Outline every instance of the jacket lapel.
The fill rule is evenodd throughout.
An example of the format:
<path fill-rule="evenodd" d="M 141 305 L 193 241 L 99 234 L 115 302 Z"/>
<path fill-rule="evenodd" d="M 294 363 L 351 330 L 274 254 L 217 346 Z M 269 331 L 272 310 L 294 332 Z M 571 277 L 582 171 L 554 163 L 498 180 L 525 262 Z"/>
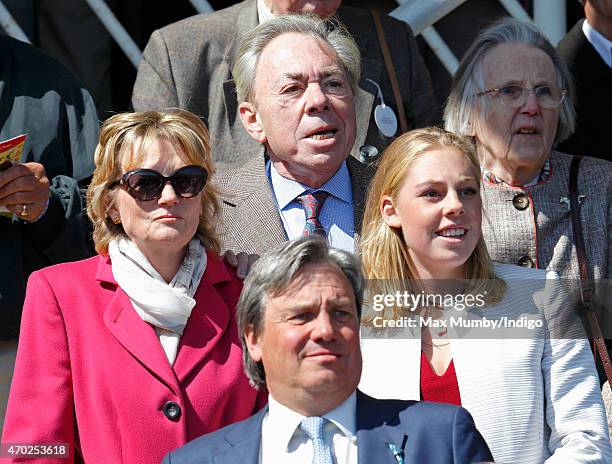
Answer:
<path fill-rule="evenodd" d="M 365 79 L 370 79 L 381 85 L 384 67 L 381 61 L 371 58 L 381 53 L 375 29 L 371 28 L 371 17 L 367 14 L 367 21 L 362 20 L 362 15 L 355 15 L 349 7 L 340 6 L 337 12 L 337 16 L 354 38 L 361 52 L 361 76 L 355 96 L 357 136 L 350 154 L 359 160 L 359 150 L 366 142 L 371 118 L 376 100 L 377 89 Z M 373 130 L 378 131 L 375 125 Z M 386 102 L 387 105 L 394 102 Z M 380 146 L 376 149 L 382 150 Z"/>
<path fill-rule="evenodd" d="M 400 451 L 402 456 L 408 442 L 408 437 L 401 428 L 384 425 L 372 430 L 360 430 L 357 435 L 359 448 L 358 455 L 358 464 L 381 463 L 398 463 L 396 456 L 400 456 Z M 393 446 L 396 448 L 389 448 Z"/>
<path fill-rule="evenodd" d="M 228 209 L 227 222 L 224 226 L 226 232 L 232 234 L 241 251 L 256 252 L 260 253 L 288 240 L 266 173 L 264 156 L 262 154 L 257 156 L 245 166 L 234 171 L 226 185 L 220 187 L 228 195 L 223 197 L 224 207 Z"/>
<path fill-rule="evenodd" d="M 258 21 L 257 0 L 248 0 L 242 3 L 244 4 L 236 18 L 235 26 L 234 30 L 235 32 L 233 39 L 228 44 L 225 54 L 226 60 L 230 66 L 230 70 L 233 64 L 238 52 L 242 36 L 253 29 L 258 26 Z"/>
<path fill-rule="evenodd" d="M 397 463 L 394 452 L 389 448 L 389 444 L 395 446 L 398 450 L 403 452 L 408 440 L 407 436 L 401 428 L 397 427 L 399 423 L 397 406 L 394 406 L 393 402 L 383 402 L 368 396 L 357 390 L 357 442 L 359 447 L 358 458 L 359 464 L 366 464 L 374 462 L 381 463 Z"/>
<path fill-rule="evenodd" d="M 267 406 L 257 413 L 244 421 L 231 426 L 225 438 L 226 443 L 230 446 L 226 450 L 222 450 L 215 455 L 214 464 L 238 463 L 245 464 L 258 464 L 261 444 L 261 436 L 262 422 L 268 410 Z"/>
<path fill-rule="evenodd" d="M 574 76 L 579 75 L 580 79 L 576 84 L 577 88 L 581 88 L 588 89 L 599 84 L 602 80 L 607 82 L 612 77 L 612 69 L 608 67 L 604 61 L 587 39 L 582 30 L 584 20 L 577 22 L 566 36 L 559 44 L 562 56 L 572 62 L 571 70 Z"/>
<path fill-rule="evenodd" d="M 365 57 L 362 60 L 362 76 L 355 97 L 355 104 L 357 131 L 357 136 L 351 153 L 358 158 L 359 156 L 359 149 L 365 144 L 375 101 L 375 96 L 377 93 L 377 88 L 365 79 L 368 78 L 380 84 L 382 69 L 381 63 Z M 382 147 L 375 147 L 380 150 Z M 394 102 L 384 102 L 387 104 Z"/>
<path fill-rule="evenodd" d="M 115 294 L 105 309 L 103 317 L 105 325 L 117 341 L 142 365 L 176 394 L 179 394 L 178 384 L 173 371 L 166 357 L 153 327 L 142 320 L 133 308 L 127 294 L 119 287 L 114 279 L 109 258 L 101 257 L 98 268 L 97 279 L 101 282 L 115 286 Z"/>
<path fill-rule="evenodd" d="M 175 362 L 173 368 L 180 384 L 184 381 L 201 362 L 206 358 L 222 337 L 227 328 L 230 318 L 230 310 L 217 290 L 216 286 L 230 280 L 230 277 L 220 261 L 209 257 L 205 274 L 195 296 L 196 303 L 180 341 Z"/>
<path fill-rule="evenodd" d="M 352 157 L 348 157 L 347 162 L 347 167 L 349 171 L 351 179 L 354 214 L 355 241 L 356 249 L 356 253 L 358 250 L 359 240 L 361 229 L 367 194 L 367 190 L 375 170 L 372 167 L 364 165 Z"/>
<path fill-rule="evenodd" d="M 225 50 L 223 66 L 227 67 L 226 74 L 229 78 L 223 82 L 224 104 L 227 118 L 234 140 L 250 137 L 239 120 L 237 106 L 238 106 L 235 82 L 231 73 L 234 62 L 237 55 L 242 36 L 246 33 L 255 28 L 258 24 L 258 19 L 257 4 L 256 0 L 247 0 L 237 16 L 234 29 L 234 37 L 229 41 L 227 49 Z"/>

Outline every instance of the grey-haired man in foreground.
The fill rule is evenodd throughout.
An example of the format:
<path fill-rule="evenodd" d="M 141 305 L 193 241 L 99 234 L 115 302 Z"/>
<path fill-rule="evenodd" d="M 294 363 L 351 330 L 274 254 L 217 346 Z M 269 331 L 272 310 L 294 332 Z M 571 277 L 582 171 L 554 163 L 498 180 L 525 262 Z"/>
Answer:
<path fill-rule="evenodd" d="M 238 322 L 244 353 L 245 369 L 252 383 L 269 391 L 269 405 L 250 418 L 199 438 L 164 457 L 164 464 L 210 463 L 214 462 L 266 464 L 285 463 L 323 464 L 394 463 L 466 463 L 492 461 L 490 451 L 466 410 L 455 406 L 422 402 L 374 399 L 357 390 L 361 372 L 361 356 L 359 340 L 360 310 L 363 298 L 364 280 L 358 260 L 352 254 L 329 247 L 326 241 L 315 237 L 305 237 L 284 244 L 264 254 L 248 274 L 238 306 Z"/>

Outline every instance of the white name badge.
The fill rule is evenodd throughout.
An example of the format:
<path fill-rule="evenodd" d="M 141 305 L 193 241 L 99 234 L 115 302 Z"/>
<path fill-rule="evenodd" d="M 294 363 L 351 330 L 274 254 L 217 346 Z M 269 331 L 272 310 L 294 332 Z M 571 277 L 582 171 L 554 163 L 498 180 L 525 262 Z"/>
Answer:
<path fill-rule="evenodd" d="M 398 125 L 397 117 L 392 109 L 385 104 L 381 87 L 374 81 L 368 78 L 365 80 L 377 88 L 377 97 L 381 102 L 375 107 L 374 114 L 375 122 L 379 131 L 386 137 L 392 137 L 396 134 Z"/>
<path fill-rule="evenodd" d="M 396 134 L 398 126 L 397 118 L 394 112 L 391 108 L 383 104 L 377 105 L 374 111 L 374 117 L 377 127 L 382 134 L 387 137 L 392 137 Z"/>

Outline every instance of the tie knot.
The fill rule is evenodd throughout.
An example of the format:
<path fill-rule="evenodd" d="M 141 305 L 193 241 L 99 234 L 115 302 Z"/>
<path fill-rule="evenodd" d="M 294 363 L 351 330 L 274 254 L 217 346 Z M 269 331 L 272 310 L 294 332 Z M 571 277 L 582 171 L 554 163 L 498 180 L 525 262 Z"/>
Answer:
<path fill-rule="evenodd" d="M 300 427 L 313 442 L 323 440 L 324 436 L 324 428 L 327 422 L 326 418 L 319 416 L 313 416 L 311 417 L 306 417 L 300 422 Z"/>
<path fill-rule="evenodd" d="M 323 191 L 317 191 L 313 193 L 306 193 L 299 196 L 295 199 L 302 205 L 306 218 L 303 235 L 318 235 L 324 237 L 326 236 L 326 232 L 319 219 L 319 214 L 325 201 L 328 197 L 330 193 Z"/>
<path fill-rule="evenodd" d="M 297 197 L 297 201 L 301 204 L 307 215 L 307 219 L 313 218 L 317 218 L 325 202 L 330 193 L 323 191 L 317 191 L 313 193 L 305 193 Z"/>

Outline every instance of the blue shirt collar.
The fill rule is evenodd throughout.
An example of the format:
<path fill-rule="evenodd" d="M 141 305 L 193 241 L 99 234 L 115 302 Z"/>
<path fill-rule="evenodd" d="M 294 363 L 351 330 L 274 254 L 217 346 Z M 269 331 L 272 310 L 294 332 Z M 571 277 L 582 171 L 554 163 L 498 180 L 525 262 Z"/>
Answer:
<path fill-rule="evenodd" d="M 288 179 L 280 175 L 272 163 L 268 160 L 269 177 L 279 209 L 282 210 L 293 201 L 301 194 L 308 191 L 325 191 L 347 204 L 351 204 L 352 200 L 352 195 L 350 175 L 345 160 L 341 165 L 337 172 L 325 183 L 318 189 L 313 189 L 292 179 Z"/>

